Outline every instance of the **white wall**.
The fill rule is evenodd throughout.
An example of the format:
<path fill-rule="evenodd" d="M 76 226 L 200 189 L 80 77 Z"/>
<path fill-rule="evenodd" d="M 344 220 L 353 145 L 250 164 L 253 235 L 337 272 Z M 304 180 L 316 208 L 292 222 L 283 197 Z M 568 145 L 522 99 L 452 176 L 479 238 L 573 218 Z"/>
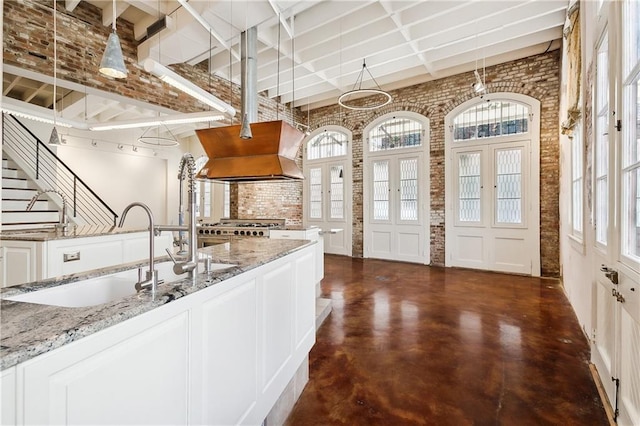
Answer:
<path fill-rule="evenodd" d="M 61 138 L 65 143 L 52 149 L 98 196 L 100 196 L 119 216 L 127 205 L 135 201 L 144 203 L 152 210 L 156 224 L 178 224 L 178 205 L 179 181 L 177 176 L 180 159 L 183 153 L 181 147 L 171 148 L 151 149 L 135 141 L 144 130 L 137 129 L 115 132 L 93 132 L 59 128 Z M 125 227 L 148 227 L 148 220 L 143 210 L 135 207 L 128 213 Z M 21 119 L 43 142 L 47 142 L 52 129 L 51 125 Z M 132 151 L 136 145 L 138 152 Z"/>
<path fill-rule="evenodd" d="M 563 283 L 566 294 L 585 333 L 590 336 L 593 328 L 592 319 L 592 290 L 595 279 L 594 250 L 595 232 L 591 209 L 588 203 L 586 189 L 583 203 L 584 215 L 583 219 L 584 227 L 584 234 L 581 242 L 571 237 L 571 146 L 570 139 L 564 135 L 560 135 L 560 260 Z M 582 53 L 583 103 L 586 95 L 584 89 L 588 67 L 592 60 L 596 34 L 595 9 L 597 2 L 581 2 L 580 6 L 581 20 Z M 564 121 L 566 112 L 566 60 L 563 65 L 561 88 L 560 122 Z M 592 118 L 583 116 L 582 123 Z M 584 179 L 594 179 L 585 173 Z M 585 158 L 585 171 L 587 162 Z M 567 56 L 563 53 L 563 59 Z"/>

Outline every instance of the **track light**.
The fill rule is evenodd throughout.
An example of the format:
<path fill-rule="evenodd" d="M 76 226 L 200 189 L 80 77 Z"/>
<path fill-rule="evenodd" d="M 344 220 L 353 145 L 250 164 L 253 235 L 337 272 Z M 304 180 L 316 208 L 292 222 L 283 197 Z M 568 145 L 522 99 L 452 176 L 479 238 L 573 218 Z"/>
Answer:
<path fill-rule="evenodd" d="M 472 85 L 473 88 L 476 93 L 480 93 L 484 91 L 485 89 L 485 85 L 481 78 L 477 69 L 474 72 L 476 82 Z"/>

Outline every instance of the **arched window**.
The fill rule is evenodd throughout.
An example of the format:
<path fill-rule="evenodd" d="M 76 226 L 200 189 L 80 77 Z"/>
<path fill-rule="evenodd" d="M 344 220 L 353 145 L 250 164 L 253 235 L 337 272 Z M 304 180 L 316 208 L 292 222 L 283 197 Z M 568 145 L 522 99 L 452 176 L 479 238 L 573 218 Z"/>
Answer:
<path fill-rule="evenodd" d="M 462 112 L 453 119 L 453 141 L 460 141 L 472 140 L 484 138 L 527 133 L 529 132 L 528 123 L 530 112 L 528 106 L 516 102 L 508 101 L 493 101 L 477 104 Z"/>
<path fill-rule="evenodd" d="M 394 117 L 381 123 L 374 127 L 369 133 L 369 151 L 372 152 L 412 147 L 418 147 L 422 145 L 424 134 L 422 123 L 413 119 L 405 117 Z"/>
<path fill-rule="evenodd" d="M 343 156 L 347 154 L 348 142 L 348 137 L 345 133 L 333 130 L 325 130 L 309 140 L 307 144 L 307 160 L 313 160 Z"/>

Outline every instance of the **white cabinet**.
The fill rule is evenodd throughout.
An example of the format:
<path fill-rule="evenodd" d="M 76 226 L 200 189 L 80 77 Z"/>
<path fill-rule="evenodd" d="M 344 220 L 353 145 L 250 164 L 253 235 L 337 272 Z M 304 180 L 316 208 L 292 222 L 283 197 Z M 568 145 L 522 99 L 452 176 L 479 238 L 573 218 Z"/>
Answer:
<path fill-rule="evenodd" d="M 3 263 L 0 287 L 4 287 L 34 281 L 42 278 L 42 269 L 43 271 L 42 258 L 43 244 L 39 242 L 27 241 L 16 241 L 4 240 L 0 242 L 0 249 L 2 252 Z"/>
<path fill-rule="evenodd" d="M 201 398 L 203 415 L 201 424 L 214 425 L 253 424 L 261 422 L 256 417 L 258 362 L 257 339 L 257 308 L 256 279 L 250 279 L 226 293 L 205 302 L 202 306 L 202 351 L 194 351 L 202 354 L 202 391 L 198 394 Z"/>
<path fill-rule="evenodd" d="M 8 410 L 5 418 L 24 424 L 260 424 L 266 417 L 308 354 L 315 340 L 314 314 L 315 298 L 314 292 L 315 246 L 310 246 L 182 298 L 18 365 L 14 375 L 10 369 L 3 373 L 2 402 L 3 422 L 6 408 L 16 407 L 15 414 Z"/>
<path fill-rule="evenodd" d="M 324 278 L 324 239 L 322 235 L 320 235 L 320 228 L 316 227 L 311 227 L 309 228 L 299 229 L 269 230 L 269 237 L 272 239 L 293 239 L 317 241 L 315 248 L 317 253 L 315 270 L 316 272 L 316 283 L 318 283 L 317 291 L 316 292 L 318 297 L 320 296 L 319 291 L 320 290 L 319 285 L 320 281 Z"/>
<path fill-rule="evenodd" d="M 0 399 L 1 403 L 0 418 L 0 425 L 13 425 L 17 424 L 16 415 L 16 367 L 12 367 L 1 372 L 0 377 Z"/>
<path fill-rule="evenodd" d="M 2 240 L 1 245 L 3 254 L 2 283 L 4 287 L 110 266 L 147 259 L 149 250 L 148 232 L 128 233 L 91 237 L 59 239 L 39 241 Z M 172 248 L 172 235 L 166 234 L 155 237 L 154 246 L 155 256 L 166 256 L 165 248 Z"/>

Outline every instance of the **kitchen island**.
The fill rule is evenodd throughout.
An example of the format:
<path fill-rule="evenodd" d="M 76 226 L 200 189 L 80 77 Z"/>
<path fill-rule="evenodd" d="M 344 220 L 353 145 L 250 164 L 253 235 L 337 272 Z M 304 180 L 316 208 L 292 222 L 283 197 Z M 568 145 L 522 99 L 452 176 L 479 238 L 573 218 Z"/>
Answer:
<path fill-rule="evenodd" d="M 292 389 L 296 399 L 306 382 L 308 353 L 315 340 L 315 242 L 296 240 L 247 239 L 204 248 L 201 253 L 216 263 L 228 263 L 236 266 L 160 285 L 154 300 L 147 291 L 98 306 L 67 308 L 2 300 L 0 304 L 2 336 L 0 342 L 2 377 L 2 421 L 35 424 L 103 423 L 120 424 L 259 424 L 268 416 L 285 389 Z M 3 289 L 0 295 L 4 297 L 120 271 L 125 265 Z"/>

